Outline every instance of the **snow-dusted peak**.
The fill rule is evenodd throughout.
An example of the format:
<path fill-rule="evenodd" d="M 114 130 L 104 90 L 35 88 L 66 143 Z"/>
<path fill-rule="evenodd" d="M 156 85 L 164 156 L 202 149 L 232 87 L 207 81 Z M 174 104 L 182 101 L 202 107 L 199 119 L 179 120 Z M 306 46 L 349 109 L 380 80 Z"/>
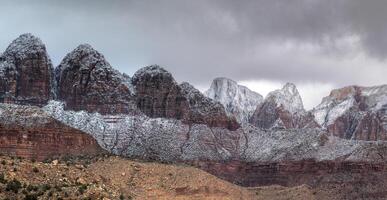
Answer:
<path fill-rule="evenodd" d="M 30 55 L 46 53 L 46 48 L 41 39 L 29 33 L 27 33 L 19 36 L 19 37 L 12 41 L 12 43 L 8 46 L 6 50 L 3 54 L 2 56 L 3 58 L 9 60 L 7 61 L 21 60 L 29 57 Z"/>
<path fill-rule="evenodd" d="M 136 73 L 132 76 L 134 77 L 138 77 L 146 75 L 144 74 L 149 74 L 151 76 L 155 76 L 160 74 L 164 74 L 172 77 L 171 73 L 166 70 L 162 67 L 158 65 L 151 65 L 142 68 L 135 72 Z"/>
<path fill-rule="evenodd" d="M 382 85 L 380 86 L 367 87 L 355 86 L 349 86 L 333 90 L 332 91 L 329 96 L 323 98 L 322 102 L 317 106 L 313 109 L 312 113 L 314 114 L 316 120 L 321 126 L 325 127 L 334 123 L 337 118 L 341 116 L 354 106 L 358 106 L 360 110 L 372 111 L 376 111 L 380 109 L 387 104 L 387 85 Z"/>
<path fill-rule="evenodd" d="M 72 51 L 66 55 L 66 56 L 63 60 L 60 65 L 61 68 L 70 67 L 87 67 L 85 68 L 95 67 L 112 68 L 110 64 L 106 61 L 105 57 L 91 46 L 92 45 L 86 44 L 81 44 Z"/>
<path fill-rule="evenodd" d="M 240 123 L 246 123 L 255 110 L 258 104 L 262 103 L 263 97 L 259 94 L 248 89 L 247 87 L 239 85 L 234 81 L 230 79 L 224 77 L 220 77 L 214 79 L 211 85 L 210 89 L 205 92 L 205 95 L 214 100 L 220 103 L 225 107 L 226 111 L 229 115 L 234 115 Z"/>
<path fill-rule="evenodd" d="M 284 88 L 280 89 L 270 92 L 267 96 L 265 100 L 266 101 L 274 101 L 277 105 L 278 106 L 283 106 L 283 108 L 293 114 L 305 112 L 303 105 L 303 103 L 300 95 L 296 87 L 293 83 L 287 83 L 282 87 Z"/>
<path fill-rule="evenodd" d="M 157 65 L 151 65 L 142 68 L 135 72 L 132 78 L 132 82 L 135 86 L 137 82 L 145 78 L 147 79 L 150 78 L 159 77 L 161 78 L 162 76 L 163 81 L 174 82 L 172 83 L 177 85 L 177 83 L 171 73 L 164 69 L 164 68 Z"/>

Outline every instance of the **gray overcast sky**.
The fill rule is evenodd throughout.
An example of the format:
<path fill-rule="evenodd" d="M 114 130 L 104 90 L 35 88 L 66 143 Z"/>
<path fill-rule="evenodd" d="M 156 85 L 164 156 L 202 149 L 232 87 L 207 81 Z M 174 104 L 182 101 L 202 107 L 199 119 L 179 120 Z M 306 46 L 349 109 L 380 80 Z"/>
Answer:
<path fill-rule="evenodd" d="M 327 95 L 332 88 L 355 84 L 367 86 L 371 85 L 386 84 L 387 68 L 386 64 L 387 52 L 387 0 L 257 0 L 139 0 L 135 1 L 113 0 L 100 1 L 92 0 L 8 0 L 0 0 L 0 51 L 4 50 L 10 42 L 22 33 L 30 32 L 41 38 L 46 45 L 53 62 L 57 66 L 65 55 L 81 43 L 88 43 L 101 52 L 114 67 L 130 75 L 141 67 L 152 64 L 158 64 L 171 71 L 178 81 L 188 81 L 202 90 L 208 87 L 212 79 L 219 76 L 229 77 L 265 95 L 269 91 L 279 87 L 286 82 L 294 82 L 298 86 L 307 108 L 311 108 L 320 102 L 322 97 Z"/>

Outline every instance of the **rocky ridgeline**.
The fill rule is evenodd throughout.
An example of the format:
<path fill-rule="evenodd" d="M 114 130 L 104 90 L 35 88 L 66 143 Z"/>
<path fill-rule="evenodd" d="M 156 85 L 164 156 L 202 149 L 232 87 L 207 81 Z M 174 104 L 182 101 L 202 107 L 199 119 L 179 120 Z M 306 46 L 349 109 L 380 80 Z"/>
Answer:
<path fill-rule="evenodd" d="M 68 55 L 55 70 L 55 80 L 49 59 L 40 41 L 27 33 L 16 40 L 1 57 L 0 72 L 1 101 L 7 103 L 36 105 L 41 107 L 0 104 L 0 150 L 6 153 L 27 157 L 44 157 L 78 153 L 93 154 L 100 151 L 96 143 L 109 152 L 118 155 L 155 161 L 180 162 L 191 164 L 243 185 L 272 184 L 292 185 L 306 183 L 308 184 L 321 174 L 340 175 L 347 171 L 356 176 L 343 181 L 358 183 L 364 173 L 382 173 L 375 176 L 375 182 L 384 180 L 387 149 L 387 141 L 368 142 L 360 140 L 384 139 L 383 135 L 386 125 L 386 87 L 366 88 L 353 87 L 334 91 L 311 113 L 304 110 L 300 96 L 294 84 L 287 84 L 281 89 L 270 93 L 263 101 L 249 98 L 259 97 L 240 87 L 229 89 L 235 86 L 229 86 L 230 81 L 223 81 L 216 87 L 227 87 L 213 91 L 226 91 L 227 95 L 214 100 L 207 97 L 187 83 L 178 84 L 170 73 L 158 66 L 151 66 L 140 69 L 131 78 L 114 70 L 101 54 L 88 45 L 81 45 Z M 244 123 L 240 126 L 235 117 L 242 121 L 247 118 L 240 118 L 240 113 L 252 113 L 253 104 L 256 108 L 249 120 L 253 124 Z M 387 191 L 381 186 L 368 191 L 377 195 Z M 234 109 L 230 109 L 231 102 L 238 102 Z M 253 182 L 260 177 L 264 177 L 261 182 Z M 361 139 L 350 140 L 341 138 Z M 35 80 L 33 84 L 26 83 Z"/>
<path fill-rule="evenodd" d="M 266 129 L 274 129 L 307 128 L 318 128 L 319 126 L 314 120 L 313 115 L 304 109 L 301 97 L 295 85 L 288 82 L 282 89 L 270 92 L 262 103 L 258 105 L 255 111 L 248 122 L 258 127 Z"/>
<path fill-rule="evenodd" d="M 146 115 L 152 118 L 169 118 L 181 120 L 188 124 L 205 124 L 211 127 L 221 127 L 233 130 L 237 129 L 239 125 L 234 117 L 227 116 L 222 105 L 217 103 L 206 97 L 201 93 L 190 85 L 186 83 L 180 85 L 176 82 L 171 74 L 160 66 L 154 65 L 152 66 L 144 67 L 135 73 L 132 79 L 132 83 L 135 89 L 136 93 L 137 107 Z"/>
<path fill-rule="evenodd" d="M 321 104 L 316 107 L 313 111 L 316 120 L 320 125 L 328 130 L 332 134 L 336 136 L 348 139 L 365 140 L 387 140 L 387 85 L 381 85 L 383 86 L 369 87 L 350 86 L 335 90 L 333 90 L 329 96 L 324 98 Z"/>

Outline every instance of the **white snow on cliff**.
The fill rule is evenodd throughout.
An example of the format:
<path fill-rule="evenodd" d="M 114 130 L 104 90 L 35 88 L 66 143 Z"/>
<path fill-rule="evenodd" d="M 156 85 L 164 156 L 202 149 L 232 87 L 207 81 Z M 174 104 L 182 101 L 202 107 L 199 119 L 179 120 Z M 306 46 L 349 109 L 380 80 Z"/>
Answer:
<path fill-rule="evenodd" d="M 276 102 L 277 106 L 283 106 L 284 109 L 288 111 L 292 114 L 305 112 L 305 111 L 301 97 L 296 87 L 293 83 L 286 83 L 283 87 L 283 88 L 269 93 L 265 99 L 265 101 L 268 100 L 273 100 Z"/>
<path fill-rule="evenodd" d="M 254 112 L 257 106 L 262 103 L 263 99 L 262 95 L 252 91 L 246 87 L 239 85 L 234 81 L 230 79 L 226 78 L 215 78 L 212 83 L 210 89 L 205 92 L 206 96 L 220 103 L 225 107 L 226 111 L 229 115 L 233 115 L 237 118 L 238 122 L 246 123 L 250 117 Z"/>

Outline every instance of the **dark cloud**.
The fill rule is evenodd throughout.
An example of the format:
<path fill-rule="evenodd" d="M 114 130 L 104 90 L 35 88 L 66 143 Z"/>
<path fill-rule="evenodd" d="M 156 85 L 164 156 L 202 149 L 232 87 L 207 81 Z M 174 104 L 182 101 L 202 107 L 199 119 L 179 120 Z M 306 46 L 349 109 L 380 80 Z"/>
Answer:
<path fill-rule="evenodd" d="M 290 81 L 298 83 L 308 82 L 327 83 L 339 86 L 351 84 L 382 84 L 386 73 L 385 60 L 387 53 L 387 27 L 385 23 L 387 16 L 387 1 L 379 0 L 293 0 L 246 0 L 242 1 L 226 0 L 177 0 L 155 1 L 151 0 L 131 1 L 108 0 L 104 1 L 80 0 L 57 1 L 51 0 L 28 1 L 14 0 L 1 2 L 0 13 L 0 25 L 1 31 L 0 46 L 3 50 L 12 39 L 25 32 L 31 32 L 41 37 L 46 44 L 55 63 L 58 64 L 65 54 L 81 43 L 89 43 L 104 54 L 113 66 L 131 75 L 140 67 L 156 63 L 164 66 L 173 73 L 179 81 L 185 80 L 197 85 L 208 85 L 211 79 L 217 76 L 225 76 L 238 80 L 255 80 Z"/>

